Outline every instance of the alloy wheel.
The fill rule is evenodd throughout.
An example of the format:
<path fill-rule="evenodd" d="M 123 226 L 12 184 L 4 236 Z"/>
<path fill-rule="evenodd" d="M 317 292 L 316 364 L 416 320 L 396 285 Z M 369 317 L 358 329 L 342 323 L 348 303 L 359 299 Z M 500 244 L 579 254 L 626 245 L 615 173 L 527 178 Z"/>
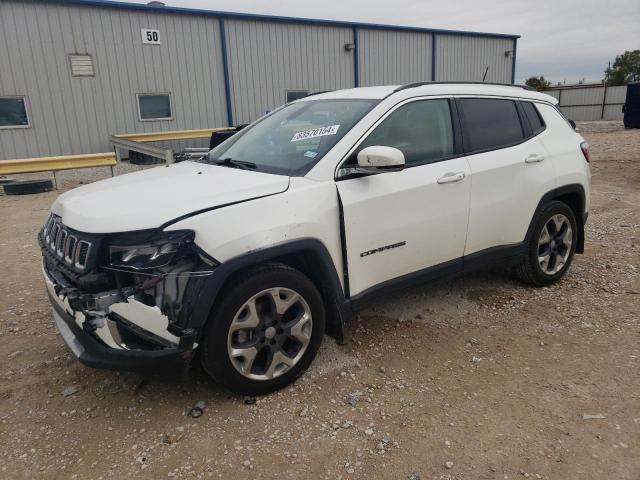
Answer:
<path fill-rule="evenodd" d="M 555 214 L 545 224 L 541 232 L 538 243 L 538 260 L 541 270 L 548 275 L 554 275 L 558 273 L 566 263 L 571 253 L 573 238 L 571 224 L 568 218 L 562 214 Z"/>
<path fill-rule="evenodd" d="M 299 362 L 310 343 L 312 332 L 313 322 L 310 308 L 304 298 L 293 290 L 282 287 L 275 287 L 261 291 L 245 302 L 235 315 L 229 329 L 227 343 L 228 355 L 235 369 L 245 377 L 255 380 L 268 380 L 281 376 Z"/>

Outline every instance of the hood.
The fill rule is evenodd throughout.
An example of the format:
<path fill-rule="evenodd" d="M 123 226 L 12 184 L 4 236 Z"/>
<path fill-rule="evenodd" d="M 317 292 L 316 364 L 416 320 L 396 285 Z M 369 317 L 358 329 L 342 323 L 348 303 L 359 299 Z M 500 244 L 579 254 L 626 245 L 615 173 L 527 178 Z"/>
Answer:
<path fill-rule="evenodd" d="M 200 211 L 284 192 L 289 186 L 289 177 L 187 161 L 119 176 L 89 184 L 64 193 L 57 198 L 52 207 L 52 212 L 62 217 L 62 223 L 71 228 L 86 233 L 111 233 L 156 228 L 174 219 Z"/>

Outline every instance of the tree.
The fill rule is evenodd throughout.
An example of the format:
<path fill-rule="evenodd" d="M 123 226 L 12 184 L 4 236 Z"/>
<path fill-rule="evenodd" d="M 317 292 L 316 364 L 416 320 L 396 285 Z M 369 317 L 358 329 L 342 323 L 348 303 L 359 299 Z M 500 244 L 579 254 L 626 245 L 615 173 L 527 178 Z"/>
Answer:
<path fill-rule="evenodd" d="M 551 82 L 546 80 L 542 75 L 538 77 L 534 76 L 527 79 L 525 82 L 526 85 L 538 91 L 546 90 L 551 87 Z"/>
<path fill-rule="evenodd" d="M 640 81 L 640 50 L 635 50 L 631 51 L 626 51 L 622 54 L 617 56 L 612 68 L 610 65 L 605 71 L 605 80 L 608 86 L 626 85 L 627 83 Z"/>

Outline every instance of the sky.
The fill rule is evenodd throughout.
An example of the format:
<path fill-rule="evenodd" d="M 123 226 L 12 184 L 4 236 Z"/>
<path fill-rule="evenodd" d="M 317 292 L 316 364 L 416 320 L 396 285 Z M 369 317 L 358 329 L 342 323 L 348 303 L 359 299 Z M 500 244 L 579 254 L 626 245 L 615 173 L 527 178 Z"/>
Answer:
<path fill-rule="evenodd" d="M 282 0 L 278 2 L 263 0 L 164 0 L 165 5 L 213 10 L 390 24 L 435 28 L 516 34 L 521 35 L 517 48 L 516 83 L 522 83 L 531 75 L 542 75 L 553 82 L 601 81 L 608 62 L 614 63 L 615 56 L 627 50 L 640 49 L 640 0 L 511 0 L 451 0 L 438 2 L 425 0 L 393 0 L 384 2 L 373 0 Z M 132 0 L 139 4 L 147 1 Z"/>

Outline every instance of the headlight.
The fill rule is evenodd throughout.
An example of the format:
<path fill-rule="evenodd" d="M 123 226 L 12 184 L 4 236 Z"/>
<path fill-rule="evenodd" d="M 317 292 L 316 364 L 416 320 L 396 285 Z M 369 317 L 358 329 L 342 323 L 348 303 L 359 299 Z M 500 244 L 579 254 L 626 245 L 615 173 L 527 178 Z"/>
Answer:
<path fill-rule="evenodd" d="M 109 248 L 109 262 L 112 267 L 140 270 L 154 269 L 166 266 L 179 259 L 181 255 L 188 251 L 188 247 L 193 243 L 195 233 L 190 230 L 182 230 L 178 231 L 164 232 L 159 231 L 149 234 L 143 241 L 135 242 L 133 237 L 131 243 L 115 241 Z"/>

